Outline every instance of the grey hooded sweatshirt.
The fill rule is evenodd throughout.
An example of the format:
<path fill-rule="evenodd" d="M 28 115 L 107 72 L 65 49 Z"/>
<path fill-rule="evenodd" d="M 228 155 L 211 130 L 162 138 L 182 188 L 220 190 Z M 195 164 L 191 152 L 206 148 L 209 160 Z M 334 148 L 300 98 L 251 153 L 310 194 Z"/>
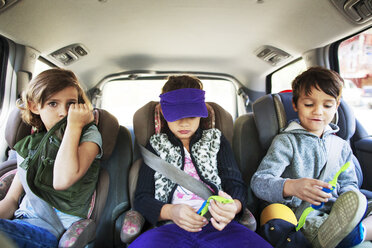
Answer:
<path fill-rule="evenodd" d="M 283 189 L 286 179 L 312 178 L 319 179 L 322 169 L 326 165 L 329 147 L 330 135 L 334 135 L 339 129 L 335 124 L 328 124 L 321 138 L 305 130 L 296 120 L 290 123 L 287 128 L 275 137 L 266 155 L 263 159 L 258 169 L 251 179 L 251 187 L 256 196 L 261 199 L 270 203 L 281 203 L 286 205 L 292 209 L 295 213 L 297 218 L 299 218 L 303 210 L 311 204 L 309 204 L 296 197 L 283 197 Z M 331 206 L 338 196 L 347 191 L 354 190 L 358 190 L 357 178 L 354 165 L 352 162 L 352 151 L 348 143 L 344 140 L 340 158 L 338 159 L 337 168 L 331 169 L 329 174 L 323 176 L 325 182 L 331 181 L 336 173 L 348 160 L 352 163 L 347 170 L 339 175 L 336 188 L 332 192 L 332 196 L 321 210 L 323 212 L 329 212 Z"/>

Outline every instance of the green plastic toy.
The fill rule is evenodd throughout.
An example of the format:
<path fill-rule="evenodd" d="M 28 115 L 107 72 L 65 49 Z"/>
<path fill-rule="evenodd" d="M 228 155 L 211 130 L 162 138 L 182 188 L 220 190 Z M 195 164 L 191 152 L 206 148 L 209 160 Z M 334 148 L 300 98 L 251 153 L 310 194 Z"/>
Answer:
<path fill-rule="evenodd" d="M 319 205 L 313 205 L 313 204 L 309 207 L 305 209 L 300 218 L 297 225 L 296 230 L 297 231 L 301 229 L 305 223 L 306 218 L 308 215 L 308 214 L 314 210 L 320 209 L 324 204 L 323 202 Z M 325 188 L 322 189 L 324 192 L 329 193 L 333 191 L 335 189 L 339 175 L 343 172 L 350 166 L 350 162 L 346 162 L 335 175 L 334 177 L 329 183 L 332 187 L 331 189 Z"/>
<path fill-rule="evenodd" d="M 206 200 L 204 202 L 197 212 L 197 214 L 201 215 L 202 216 L 206 213 L 208 212 L 208 208 L 210 203 L 211 198 L 212 199 L 219 202 L 226 204 L 227 203 L 232 203 L 235 201 L 232 199 L 227 199 L 223 197 L 216 195 L 212 195 L 214 196 L 211 196 Z"/>

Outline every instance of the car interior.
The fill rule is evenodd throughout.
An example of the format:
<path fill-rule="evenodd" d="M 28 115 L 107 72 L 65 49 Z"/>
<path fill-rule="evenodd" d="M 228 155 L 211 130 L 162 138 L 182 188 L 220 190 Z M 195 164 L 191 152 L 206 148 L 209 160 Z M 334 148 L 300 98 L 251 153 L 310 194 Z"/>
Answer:
<path fill-rule="evenodd" d="M 276 134 L 297 116 L 292 107 L 291 81 L 299 74 L 312 66 L 321 66 L 338 72 L 345 82 L 341 104 L 333 121 L 341 128 L 337 135 L 349 143 L 354 154 L 360 190 L 372 201 L 372 159 L 372 95 L 369 91 L 372 87 L 372 0 L 322 0 L 304 1 L 282 0 L 225 0 L 185 1 L 165 0 L 155 1 L 133 0 L 39 0 L 35 1 L 19 0 L 0 0 L 0 199 L 4 198 L 17 169 L 13 148 L 15 143 L 31 133 L 31 127 L 22 122 L 16 103 L 28 82 L 42 71 L 52 68 L 63 68 L 73 71 L 77 76 L 95 109 L 95 120 L 102 135 L 104 147 L 97 197 L 91 217 L 73 225 L 60 240 L 60 247 L 127 247 L 131 241 L 121 239 L 121 232 L 127 215 L 133 208 L 133 199 L 138 171 L 142 161 L 139 145 L 145 145 L 151 135 L 155 133 L 155 124 L 159 109 L 159 94 L 169 75 L 193 75 L 202 80 L 209 108 L 208 127 L 215 127 L 221 130 L 230 142 L 238 165 L 248 189 L 249 198 L 248 207 L 258 222 L 261 209 L 260 202 L 250 188 L 250 181 Z M 145 227 L 135 237 L 151 226 L 145 223 Z M 84 232 L 77 234 L 79 227 Z M 371 247 L 372 242 L 364 242 Z"/>

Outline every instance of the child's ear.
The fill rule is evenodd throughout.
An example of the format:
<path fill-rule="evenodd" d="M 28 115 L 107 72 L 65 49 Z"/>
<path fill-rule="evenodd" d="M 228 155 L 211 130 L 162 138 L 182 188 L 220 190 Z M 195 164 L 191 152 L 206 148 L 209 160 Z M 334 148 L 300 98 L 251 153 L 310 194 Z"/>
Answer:
<path fill-rule="evenodd" d="M 292 105 L 295 112 L 299 111 L 297 109 L 297 107 L 294 101 L 293 100 L 292 98 Z"/>
<path fill-rule="evenodd" d="M 30 111 L 34 114 L 39 115 L 39 111 L 38 106 L 36 103 L 32 102 L 28 102 L 29 107 Z"/>

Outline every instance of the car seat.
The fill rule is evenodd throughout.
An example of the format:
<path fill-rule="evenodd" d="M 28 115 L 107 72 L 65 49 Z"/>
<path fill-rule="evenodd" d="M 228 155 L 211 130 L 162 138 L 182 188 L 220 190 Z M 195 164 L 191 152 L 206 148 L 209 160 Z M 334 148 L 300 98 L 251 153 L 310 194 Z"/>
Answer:
<path fill-rule="evenodd" d="M 89 247 L 93 246 L 99 248 L 121 247 L 122 243 L 120 239 L 120 232 L 125 212 L 130 208 L 128 189 L 128 180 L 129 170 L 132 164 L 133 160 L 132 138 L 129 130 L 125 127 L 120 125 L 117 130 L 108 126 L 104 129 L 109 133 L 117 133 L 116 139 L 109 140 L 107 141 L 116 143 L 109 158 L 101 160 L 101 167 L 107 171 L 110 179 L 107 199 L 98 224 L 96 234 L 96 238 L 93 245 L 89 245 Z M 105 136 L 103 132 L 102 134 L 103 138 Z"/>
<path fill-rule="evenodd" d="M 119 125 L 117 119 L 108 112 L 102 109 L 94 109 L 96 123 L 102 136 L 103 146 L 102 167 L 97 185 L 95 201 L 93 205 L 94 207 L 89 219 L 84 219 L 76 222 L 61 236 L 59 243 L 59 247 L 83 247 L 95 240 L 97 226 L 102 216 L 102 211 L 105 206 L 109 188 L 112 185 L 113 181 L 105 167 L 110 160 L 116 144 L 116 140 L 119 132 Z M 20 116 L 20 110 L 16 107 L 10 115 L 7 122 L 6 131 L 6 140 L 10 148 L 13 149 L 14 145 L 20 140 L 31 133 L 31 127 L 23 122 Z M 3 198 L 8 190 L 17 168 L 16 158 L 10 156 L 10 159 L 0 164 L 0 199 Z M 14 149 L 10 151 L 14 153 Z M 131 147 L 129 149 L 131 153 Z"/>
<path fill-rule="evenodd" d="M 292 103 L 292 92 L 282 92 L 284 93 L 270 94 L 266 95 L 256 100 L 253 104 L 253 113 L 246 114 L 237 118 L 234 124 L 233 149 L 239 166 L 242 172 L 245 182 L 249 185 L 252 177 L 271 144 L 272 140 L 279 132 L 283 128 L 292 120 L 298 118 L 297 113 L 293 110 Z M 352 111 L 344 101 L 341 101 L 340 105 L 333 121 L 339 126 L 340 130 L 337 135 L 350 143 L 350 138 L 354 135 L 356 126 L 356 120 Z M 254 195 L 249 186 L 250 200 L 248 206 L 257 218 L 259 214 L 259 201 Z M 356 169 L 359 185 L 361 187 L 363 180 L 363 175 L 358 160 L 354 157 L 353 159 Z M 362 189 L 361 190 L 369 199 L 372 192 Z"/>
<path fill-rule="evenodd" d="M 134 195 L 137 182 L 138 174 L 139 169 L 142 163 L 142 159 L 140 155 L 138 144 L 145 146 L 152 135 L 156 132 L 160 132 L 162 124 L 160 118 L 160 106 L 159 102 L 151 101 L 135 112 L 133 120 L 135 137 L 135 153 L 137 157 L 134 162 L 130 172 L 129 191 L 131 206 L 133 206 Z M 212 102 L 207 102 L 207 108 L 209 113 L 207 118 L 201 120 L 201 124 L 202 128 L 206 129 L 215 127 L 219 129 L 230 143 L 232 142 L 233 130 L 233 121 L 231 115 L 219 105 Z M 137 212 L 132 210 L 127 212 L 127 216 L 124 221 L 122 231 L 133 234 L 130 238 L 122 236 L 122 241 L 127 244 L 131 243 L 141 232 L 141 230 L 144 220 L 142 216 Z M 245 222 L 253 221 L 248 217 L 254 217 L 247 211 L 245 215 Z M 133 219 L 135 223 L 131 223 Z M 133 230 L 127 230 L 131 228 Z"/>

